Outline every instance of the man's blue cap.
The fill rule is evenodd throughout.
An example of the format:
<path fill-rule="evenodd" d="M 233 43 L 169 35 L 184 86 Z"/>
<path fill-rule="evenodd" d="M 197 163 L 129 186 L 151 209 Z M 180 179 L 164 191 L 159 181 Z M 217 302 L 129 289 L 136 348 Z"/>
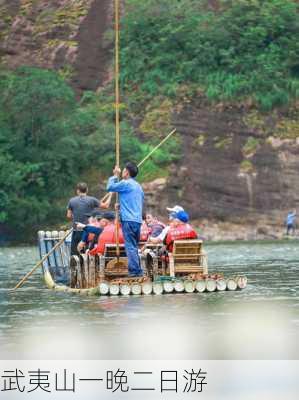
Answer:
<path fill-rule="evenodd" d="M 189 220 L 189 216 L 187 212 L 185 211 L 178 211 L 180 212 L 176 213 L 176 219 L 180 220 L 182 222 L 187 223 Z"/>

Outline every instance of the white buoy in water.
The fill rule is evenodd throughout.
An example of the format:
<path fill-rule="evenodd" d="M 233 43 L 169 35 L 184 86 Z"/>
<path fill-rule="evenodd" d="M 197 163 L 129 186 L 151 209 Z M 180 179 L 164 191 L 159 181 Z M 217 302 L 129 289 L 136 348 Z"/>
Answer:
<path fill-rule="evenodd" d="M 153 287 L 151 282 L 144 282 L 142 285 L 142 293 L 145 295 L 150 295 L 152 293 Z"/>
<path fill-rule="evenodd" d="M 207 279 L 206 284 L 206 288 L 208 292 L 214 292 L 216 289 L 216 281 L 212 279 Z"/>
<path fill-rule="evenodd" d="M 236 279 L 237 286 L 239 289 L 243 289 L 246 288 L 247 284 L 247 280 L 248 281 L 246 276 L 237 276 Z"/>
<path fill-rule="evenodd" d="M 120 293 L 123 295 L 128 296 L 131 292 L 131 288 L 129 284 L 121 284 L 120 287 Z"/>
<path fill-rule="evenodd" d="M 158 282 L 154 282 L 153 285 L 153 293 L 157 295 L 161 295 L 163 292 L 163 287 L 162 283 Z"/>
<path fill-rule="evenodd" d="M 179 293 L 182 293 L 183 292 L 185 288 L 184 287 L 184 283 L 180 280 L 176 281 L 175 280 L 174 286 L 174 290 Z"/>
<path fill-rule="evenodd" d="M 166 281 L 164 282 L 163 283 L 163 288 L 166 294 L 167 293 L 172 293 L 174 289 L 174 284 L 170 281 Z"/>
<path fill-rule="evenodd" d="M 119 285 L 117 284 L 111 284 L 109 289 L 110 295 L 115 296 L 119 294 L 120 290 Z"/>
<path fill-rule="evenodd" d="M 141 285 L 139 283 L 135 283 L 131 285 L 131 291 L 133 295 L 140 295 L 141 293 Z"/>
<path fill-rule="evenodd" d="M 198 280 L 195 285 L 196 291 L 200 293 L 204 292 L 206 289 L 206 281 L 202 279 L 200 280 Z"/>
<path fill-rule="evenodd" d="M 186 280 L 184 283 L 184 287 L 186 292 L 189 293 L 193 293 L 195 289 L 195 285 L 193 281 L 189 280 Z"/>
<path fill-rule="evenodd" d="M 235 280 L 231 278 L 229 278 L 226 283 L 227 283 L 227 289 L 231 291 L 235 291 L 237 288 L 237 284 Z"/>
<path fill-rule="evenodd" d="M 99 289 L 100 296 L 101 295 L 107 295 L 109 292 L 109 284 L 106 282 L 101 282 L 98 287 Z"/>
<path fill-rule="evenodd" d="M 227 287 L 226 282 L 224 279 L 218 279 L 216 282 L 216 286 L 218 291 L 225 291 Z"/>

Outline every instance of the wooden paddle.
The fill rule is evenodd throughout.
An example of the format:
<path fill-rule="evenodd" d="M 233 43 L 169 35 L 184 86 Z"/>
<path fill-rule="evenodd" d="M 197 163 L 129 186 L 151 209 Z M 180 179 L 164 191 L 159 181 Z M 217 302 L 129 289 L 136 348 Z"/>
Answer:
<path fill-rule="evenodd" d="M 51 254 L 57 249 L 72 232 L 73 230 L 73 228 L 71 228 L 53 247 L 47 254 L 43 256 L 41 260 L 37 263 L 31 271 L 26 274 L 12 290 L 14 291 L 16 290 L 23 285 L 24 282 L 36 271 Z"/>

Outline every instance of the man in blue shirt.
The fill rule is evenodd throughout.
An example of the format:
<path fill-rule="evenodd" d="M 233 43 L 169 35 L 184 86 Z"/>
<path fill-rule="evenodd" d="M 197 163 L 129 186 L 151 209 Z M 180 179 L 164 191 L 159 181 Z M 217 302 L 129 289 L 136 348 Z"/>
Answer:
<path fill-rule="evenodd" d="M 295 235 L 296 223 L 296 210 L 292 212 L 290 211 L 287 216 L 286 220 L 286 224 L 287 228 L 286 235 L 288 235 L 290 230 L 294 231 L 293 232 L 293 235 Z"/>
<path fill-rule="evenodd" d="M 143 275 L 138 254 L 138 246 L 140 238 L 140 233 L 142 222 L 142 215 L 144 198 L 144 194 L 141 186 L 135 179 L 138 173 L 138 168 L 136 164 L 131 162 L 128 162 L 122 172 L 122 179 L 120 182 L 119 179 L 121 172 L 120 168 L 116 166 L 113 171 L 113 176 L 109 178 L 107 185 L 107 192 L 119 192 L 120 212 L 120 218 L 125 244 L 126 251 L 128 259 L 128 269 L 130 277 L 138 277 Z"/>

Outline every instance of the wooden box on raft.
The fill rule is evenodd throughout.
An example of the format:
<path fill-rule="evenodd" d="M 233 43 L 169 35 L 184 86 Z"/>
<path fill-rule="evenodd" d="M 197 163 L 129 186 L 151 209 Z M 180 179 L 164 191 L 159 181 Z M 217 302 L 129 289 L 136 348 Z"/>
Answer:
<path fill-rule="evenodd" d="M 154 280 L 156 276 L 165 276 L 185 278 L 189 277 L 191 279 L 197 279 L 208 275 L 207 257 L 203 250 L 202 241 L 200 240 L 179 240 L 174 241 L 172 254 L 163 252 L 161 246 L 148 245 L 145 251 L 147 256 L 146 263 L 146 267 L 149 274 Z"/>
<path fill-rule="evenodd" d="M 206 257 L 202 249 L 202 241 L 197 240 L 174 241 L 173 252 L 166 257 L 160 254 L 161 250 L 161 246 L 153 245 L 147 245 L 145 252 L 146 256 L 141 256 L 141 263 L 145 276 L 149 279 L 154 280 L 161 276 L 178 277 L 196 279 L 208 274 L 208 270 L 206 261 Z M 116 244 L 106 245 L 104 255 L 94 256 L 83 255 L 71 257 L 70 267 L 71 283 L 71 287 L 76 288 L 91 288 L 96 286 L 102 281 L 117 281 L 127 278 L 128 274 L 127 260 L 124 245 L 120 245 L 120 253 L 119 262 L 116 267 L 111 261 L 117 259 Z"/>

